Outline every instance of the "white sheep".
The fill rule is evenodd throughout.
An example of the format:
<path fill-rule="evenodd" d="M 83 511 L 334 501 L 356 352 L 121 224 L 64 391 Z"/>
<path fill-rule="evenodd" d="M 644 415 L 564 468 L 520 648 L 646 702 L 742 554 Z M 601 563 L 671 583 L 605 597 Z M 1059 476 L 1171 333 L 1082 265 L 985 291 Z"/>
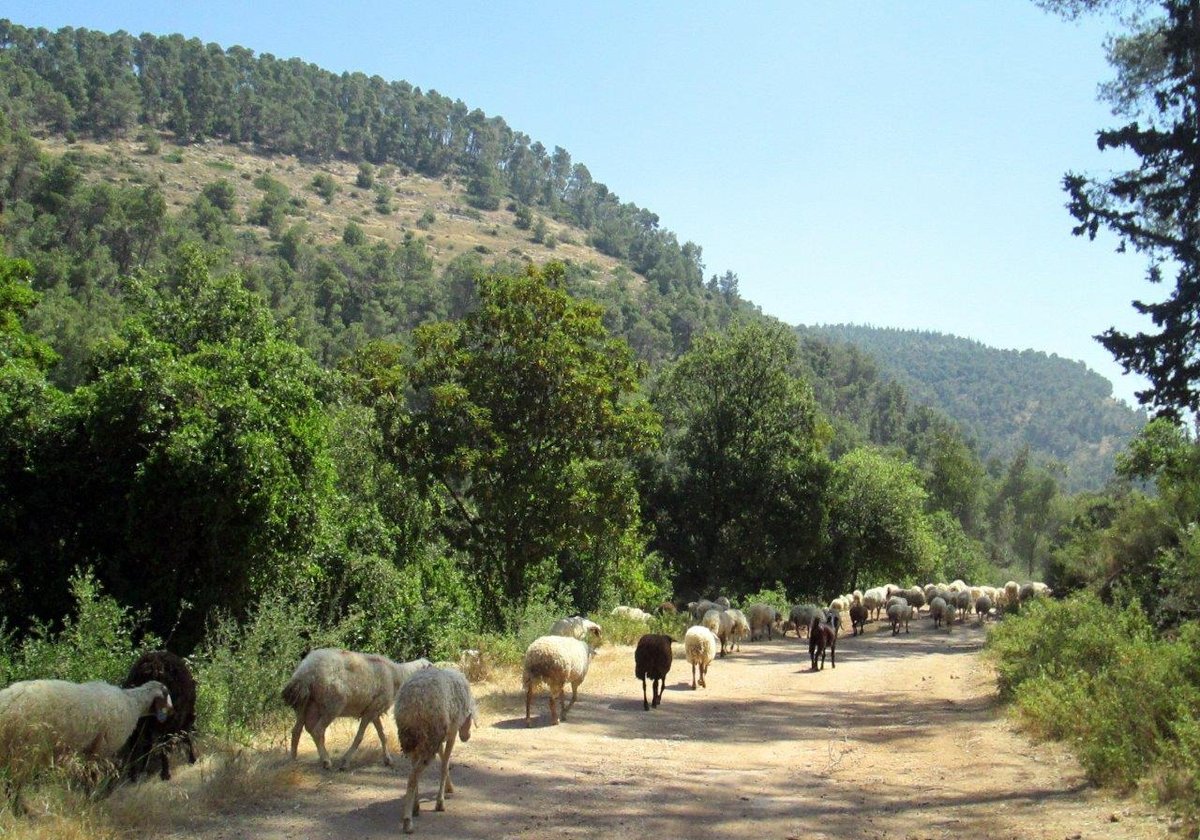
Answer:
<path fill-rule="evenodd" d="M 358 748 L 368 725 L 373 724 L 381 742 L 384 766 L 391 766 L 392 762 L 382 724 L 382 715 L 391 708 L 402 685 L 417 671 L 430 667 L 431 663 L 424 658 L 406 663 L 399 663 L 380 655 L 359 653 L 335 648 L 322 648 L 308 652 L 281 693 L 282 698 L 297 714 L 291 737 L 291 758 L 296 759 L 301 732 L 306 728 L 316 745 L 322 766 L 328 770 L 333 765 L 325 745 L 325 730 L 338 717 L 359 717 L 359 726 L 352 744 L 337 765 L 344 770 Z"/>
<path fill-rule="evenodd" d="M 549 635 L 569 637 L 585 641 L 590 639 L 598 645 L 602 632 L 601 626 L 586 618 L 577 615 L 571 617 L 559 619 L 550 628 Z"/>
<path fill-rule="evenodd" d="M 709 665 L 716 658 L 719 646 L 719 641 L 717 637 L 709 628 L 702 626 L 693 626 L 687 630 L 684 639 L 685 655 L 692 667 L 692 689 L 697 689 L 697 668 L 699 668 L 699 687 L 706 687 L 705 677 Z"/>
<path fill-rule="evenodd" d="M 749 622 L 745 614 L 740 610 L 732 608 L 724 613 L 730 617 L 731 626 L 729 633 L 730 653 L 736 648 L 740 653 L 740 641 L 750 636 L 751 630 Z"/>
<path fill-rule="evenodd" d="M 880 610 L 885 606 L 886 600 L 886 592 L 884 588 L 880 587 L 875 587 L 869 589 L 864 592 L 862 602 L 864 607 L 872 614 L 872 618 L 878 619 Z"/>
<path fill-rule="evenodd" d="M 773 638 L 773 631 L 780 629 L 784 617 L 779 610 L 769 604 L 761 603 L 756 603 L 748 606 L 748 615 L 750 626 L 750 640 L 753 641 L 765 634 L 769 640 Z"/>
<path fill-rule="evenodd" d="M 595 649 L 580 640 L 557 636 L 544 636 L 536 639 L 529 645 L 524 656 L 522 681 L 526 696 L 526 725 L 531 726 L 531 707 L 534 691 L 539 683 L 545 682 L 548 688 L 551 725 L 557 725 L 560 720 L 556 700 L 562 705 L 561 719 L 565 721 L 568 712 L 576 702 L 578 688 L 586 676 Z M 572 686 L 572 697 L 570 703 L 565 704 L 565 686 L 568 682 Z"/>
<path fill-rule="evenodd" d="M 719 656 L 725 657 L 727 645 L 731 646 L 734 624 L 734 620 L 727 610 L 710 609 L 706 612 L 701 620 L 701 625 L 709 629 L 719 640 L 720 646 Z"/>
<path fill-rule="evenodd" d="M 449 772 L 450 755 L 457 737 L 464 742 L 469 740 L 472 726 L 479 714 L 466 677 L 456 669 L 435 668 L 418 671 L 406 681 L 397 695 L 393 710 L 398 738 L 403 754 L 410 759 L 411 768 L 402 810 L 404 833 L 413 832 L 413 818 L 419 814 L 418 783 L 420 774 L 437 755 L 441 757 L 441 772 L 435 806 L 436 811 L 445 811 L 445 795 L 454 791 Z"/>
<path fill-rule="evenodd" d="M 0 692 L 0 744 L 9 756 L 18 751 L 34 763 L 41 763 L 66 754 L 79 754 L 89 758 L 113 758 L 130 737 L 140 718 L 153 713 L 160 723 L 165 721 L 173 709 L 168 690 L 160 681 L 149 681 L 135 688 L 124 689 L 104 682 L 77 683 L 60 680 L 41 679 L 14 683 Z"/>
<path fill-rule="evenodd" d="M 642 622 L 649 622 L 652 618 L 652 616 L 639 608 L 619 605 L 613 608 L 611 615 L 625 618 Z"/>

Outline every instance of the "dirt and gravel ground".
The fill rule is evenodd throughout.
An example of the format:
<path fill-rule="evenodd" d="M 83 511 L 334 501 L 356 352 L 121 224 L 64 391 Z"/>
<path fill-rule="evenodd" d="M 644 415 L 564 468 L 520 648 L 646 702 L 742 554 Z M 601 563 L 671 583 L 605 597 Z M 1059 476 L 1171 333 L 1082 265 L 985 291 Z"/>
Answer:
<path fill-rule="evenodd" d="M 1075 761 L 1058 745 L 1036 745 L 1017 732 L 996 705 L 993 677 L 979 656 L 985 632 L 974 625 L 959 625 L 948 635 L 921 619 L 897 639 L 878 623 L 864 637 L 839 639 L 837 668 L 809 671 L 806 643 L 792 639 L 751 644 L 711 666 L 708 689 L 690 689 L 690 668 L 678 653 L 660 709 L 644 712 L 630 647 L 603 647 L 567 723 L 549 728 L 545 694 L 540 696 L 533 728 L 525 728 L 523 700 L 516 681 L 476 687 L 484 721 L 471 740 L 455 747 L 451 770 L 456 789 L 442 814 L 432 810 L 437 764 L 425 774 L 416 836 L 439 838 L 690 838 L 699 836 L 757 838 L 1056 838 L 1159 838 L 1169 836 L 1167 819 L 1136 799 L 1116 799 L 1091 789 Z M 186 837 L 273 840 L 288 838 L 393 838 L 400 834 L 400 807 L 408 762 L 385 769 L 370 731 L 350 773 L 321 772 L 310 739 L 304 736 L 297 780 L 269 803 L 215 813 L 189 828 Z M 340 725 L 330 743 L 343 750 L 353 732 Z"/>

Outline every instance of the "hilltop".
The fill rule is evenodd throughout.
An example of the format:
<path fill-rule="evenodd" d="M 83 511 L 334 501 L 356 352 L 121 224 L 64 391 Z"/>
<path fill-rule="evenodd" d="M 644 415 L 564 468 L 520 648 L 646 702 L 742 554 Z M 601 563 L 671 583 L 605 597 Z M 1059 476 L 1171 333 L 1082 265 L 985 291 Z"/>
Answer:
<path fill-rule="evenodd" d="M 800 335 L 812 335 L 852 345 L 866 351 L 888 377 L 900 383 L 911 398 L 954 419 L 976 440 L 983 457 L 1009 459 L 1024 445 L 1045 459 L 1062 464 L 1064 485 L 1070 489 L 1097 488 L 1111 475 L 1114 456 L 1146 422 L 1145 414 L 1112 397 L 1112 383 L 1082 363 L 1031 349 L 1019 351 L 992 348 L 974 340 L 935 332 L 854 325 L 826 325 L 799 328 Z"/>

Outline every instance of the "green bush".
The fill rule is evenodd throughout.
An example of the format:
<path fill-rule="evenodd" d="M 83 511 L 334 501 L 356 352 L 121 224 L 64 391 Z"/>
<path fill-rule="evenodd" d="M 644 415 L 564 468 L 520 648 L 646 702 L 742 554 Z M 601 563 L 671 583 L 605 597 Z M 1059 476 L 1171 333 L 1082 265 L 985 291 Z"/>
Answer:
<path fill-rule="evenodd" d="M 1071 742 L 1091 781 L 1128 790 L 1147 780 L 1156 795 L 1194 817 L 1200 813 L 1200 659 L 1200 623 L 1184 624 L 1174 639 L 1157 638 L 1136 599 L 1123 608 L 1106 607 L 1093 594 L 1081 594 L 1060 602 L 1041 600 L 1026 604 L 1020 615 L 1009 616 L 989 634 L 988 650 L 996 662 L 1002 694 L 1011 698 L 1022 720 L 1037 734 Z"/>
<path fill-rule="evenodd" d="M 312 599 L 307 593 L 288 591 L 265 596 L 246 619 L 240 622 L 228 615 L 219 615 L 211 622 L 200 649 L 194 657 L 193 668 L 198 686 L 197 723 L 199 730 L 234 740 L 246 740 L 284 713 L 285 707 L 280 697 L 280 691 L 306 652 L 319 647 L 343 646 L 351 628 L 347 623 L 325 628 L 319 623 Z"/>
<path fill-rule="evenodd" d="M 71 577 L 70 588 L 75 604 L 74 614 L 64 618 L 62 628 L 55 632 L 46 624 L 36 624 L 18 645 L 14 634 L 0 632 L 0 687 L 22 680 L 53 678 L 77 682 L 97 680 L 120 684 L 141 652 L 161 646 L 161 641 L 152 634 L 142 632 L 148 618 L 145 614 L 132 612 L 104 593 L 90 570 Z"/>

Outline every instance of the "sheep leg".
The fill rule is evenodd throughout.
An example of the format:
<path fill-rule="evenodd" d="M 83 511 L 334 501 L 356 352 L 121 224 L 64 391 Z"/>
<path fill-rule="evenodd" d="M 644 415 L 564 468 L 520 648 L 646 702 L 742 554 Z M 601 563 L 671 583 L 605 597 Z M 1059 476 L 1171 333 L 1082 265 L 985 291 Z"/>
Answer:
<path fill-rule="evenodd" d="M 665 686 L 665 676 L 661 679 L 656 679 L 652 680 L 653 707 L 657 707 L 661 704 L 663 690 Z"/>
<path fill-rule="evenodd" d="M 160 778 L 164 781 L 169 781 L 171 777 L 169 762 L 170 753 L 173 746 L 173 741 L 168 741 L 160 746 L 160 751 L 161 764 L 160 771 Z"/>
<path fill-rule="evenodd" d="M 650 704 L 647 698 L 647 691 L 646 680 L 644 676 L 641 681 L 643 688 L 643 704 L 644 710 L 648 711 L 650 708 Z M 657 702 L 654 703 L 657 705 Z"/>
<path fill-rule="evenodd" d="M 310 708 L 309 720 L 306 721 L 306 727 L 318 750 L 321 765 L 326 769 L 330 769 L 333 765 L 325 744 L 325 731 L 332 720 L 316 715 L 316 720 L 311 720 L 314 716 Z"/>
<path fill-rule="evenodd" d="M 569 704 L 564 706 L 562 714 L 562 719 L 565 720 L 567 712 L 573 707 L 577 699 L 577 695 L 578 683 L 572 683 L 572 697 Z M 562 699 L 565 703 L 565 685 L 560 689 Z"/>
<path fill-rule="evenodd" d="M 446 738 L 445 745 L 441 755 L 441 774 L 439 787 L 435 805 L 435 810 L 440 812 L 445 810 L 445 794 L 453 790 L 449 780 L 450 755 L 458 732 L 451 729 Z"/>
<path fill-rule="evenodd" d="M 419 814 L 418 789 L 418 782 L 420 774 L 428 762 L 424 761 L 415 761 L 412 766 L 408 781 L 405 797 L 402 806 L 402 828 L 404 833 L 413 833 L 413 818 Z"/>
<path fill-rule="evenodd" d="M 549 708 L 551 725 L 556 725 L 559 721 L 558 711 L 556 705 L 556 692 L 555 688 L 552 684 L 549 688 Z"/>
<path fill-rule="evenodd" d="M 700 669 L 700 676 L 699 685 L 702 687 L 706 687 L 705 679 L 707 668 L 707 664 L 701 664 Z"/>
<path fill-rule="evenodd" d="M 188 753 L 188 758 L 189 764 L 195 764 L 197 759 L 191 732 L 186 730 L 182 735 L 183 740 L 186 742 Z M 298 735 L 296 737 L 298 741 Z"/>
<path fill-rule="evenodd" d="M 526 687 L 526 725 L 527 727 L 531 726 L 531 704 L 534 691 L 532 683 Z"/>
<path fill-rule="evenodd" d="M 374 719 L 373 723 L 380 740 L 383 753 L 383 762 L 385 766 L 393 766 L 393 760 L 391 755 L 388 750 L 387 739 L 382 726 L 382 715 Z"/>
<path fill-rule="evenodd" d="M 291 734 L 291 759 L 296 760 L 298 751 L 298 745 L 302 732 L 305 727 L 305 714 L 301 711 L 297 711 L 297 718 Z M 191 748 L 191 743 L 189 737 L 189 751 Z M 194 756 L 191 760 L 194 762 Z"/>
<path fill-rule="evenodd" d="M 349 761 L 357 750 L 365 733 L 366 728 L 373 720 L 364 716 L 360 719 L 360 723 L 356 735 L 347 751 L 339 761 L 338 766 L 338 770 L 345 770 Z M 374 722 L 379 725 L 378 718 L 374 718 Z M 386 741 L 384 743 L 385 754 L 386 756 Z M 380 733 L 382 737 L 382 731 L 380 727 Z"/>

